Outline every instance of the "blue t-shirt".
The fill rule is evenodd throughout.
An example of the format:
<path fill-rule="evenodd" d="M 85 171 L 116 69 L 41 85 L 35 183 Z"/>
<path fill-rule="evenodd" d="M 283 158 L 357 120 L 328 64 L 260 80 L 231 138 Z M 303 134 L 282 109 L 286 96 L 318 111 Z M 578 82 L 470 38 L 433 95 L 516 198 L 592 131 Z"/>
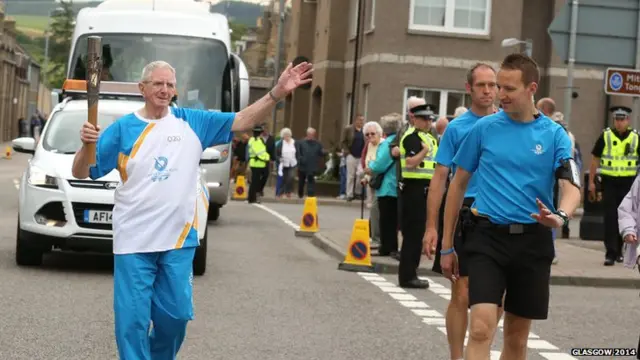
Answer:
<path fill-rule="evenodd" d="M 477 121 L 481 117 L 468 110 L 463 114 L 456 118 L 448 125 L 446 130 L 441 138 L 435 160 L 440 165 L 450 168 L 454 175 L 456 167 L 453 163 L 454 158 L 463 141 Z M 476 175 L 471 177 L 464 197 L 476 197 L 477 178 Z"/>
<path fill-rule="evenodd" d="M 498 224 L 531 223 L 535 222 L 530 215 L 538 212 L 536 198 L 540 199 L 550 210 L 555 211 L 553 204 L 553 191 L 555 180 L 555 170 L 561 165 L 561 161 L 571 159 L 571 142 L 566 132 L 561 126 L 542 114 L 532 122 L 522 123 L 511 120 L 505 112 L 500 112 L 478 120 L 465 139 L 453 160 L 454 164 L 477 176 L 477 192 L 473 206 L 480 214 L 488 217 L 493 222 Z"/>

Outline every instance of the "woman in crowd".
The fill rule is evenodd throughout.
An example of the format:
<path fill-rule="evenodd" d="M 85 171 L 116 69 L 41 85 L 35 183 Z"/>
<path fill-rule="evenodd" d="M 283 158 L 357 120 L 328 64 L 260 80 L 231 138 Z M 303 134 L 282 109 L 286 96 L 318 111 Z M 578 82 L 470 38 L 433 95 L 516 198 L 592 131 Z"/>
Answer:
<path fill-rule="evenodd" d="M 365 144 L 361 158 L 360 167 L 363 175 L 361 183 L 366 194 L 366 207 L 370 209 L 370 231 L 372 248 L 378 248 L 380 241 L 379 216 L 377 201 L 374 191 L 371 187 L 367 186 L 370 182 L 371 178 L 367 164 L 371 161 L 375 160 L 376 156 L 376 152 L 383 137 L 383 130 L 377 122 L 367 122 L 363 127 L 362 131 L 365 137 Z"/>
<path fill-rule="evenodd" d="M 288 128 L 283 128 L 280 133 L 281 137 L 281 141 L 276 146 L 276 150 L 277 168 L 278 176 L 282 176 L 282 189 L 280 194 L 277 195 L 281 196 L 283 195 L 290 198 L 293 190 L 293 182 L 295 174 L 295 169 L 297 165 L 296 154 L 296 146 L 295 141 L 292 137 L 292 131 Z"/>
<path fill-rule="evenodd" d="M 395 167 L 396 161 L 391 155 L 391 145 L 398 131 L 402 125 L 402 115 L 397 113 L 392 113 L 382 117 L 380 121 L 380 125 L 382 132 L 386 137 L 377 147 L 375 159 L 368 162 L 365 171 L 369 177 L 369 182 L 374 184 L 376 201 L 379 212 L 379 218 L 384 219 L 384 221 L 379 222 L 380 234 L 380 239 L 381 243 L 378 252 L 380 256 L 390 256 L 399 260 L 398 243 L 398 225 L 397 176 Z"/>

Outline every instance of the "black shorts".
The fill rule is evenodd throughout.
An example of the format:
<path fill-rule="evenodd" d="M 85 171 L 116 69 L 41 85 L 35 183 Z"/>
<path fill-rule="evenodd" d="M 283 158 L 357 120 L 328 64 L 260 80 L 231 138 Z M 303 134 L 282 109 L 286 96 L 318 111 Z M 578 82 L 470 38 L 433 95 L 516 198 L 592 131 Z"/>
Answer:
<path fill-rule="evenodd" d="M 464 210 L 461 209 L 458 221 L 455 228 L 453 244 L 458 260 L 459 275 L 462 277 L 468 276 L 468 262 L 466 254 L 464 250 L 465 244 L 465 240 L 469 235 L 469 229 L 465 230 L 462 225 Z M 440 211 L 439 222 L 438 239 L 434 262 L 431 270 L 442 275 L 443 273 L 440 264 L 440 259 L 441 257 L 440 252 L 442 248 L 442 241 L 444 222 L 444 212 L 445 202 L 443 201 Z M 463 209 L 468 208 L 473 204 L 475 198 L 465 198 L 463 202 Z"/>
<path fill-rule="evenodd" d="M 492 225 L 487 219 L 474 217 L 474 230 L 466 240 L 465 246 L 469 271 L 469 306 L 482 303 L 501 304 L 503 295 L 506 291 L 504 307 L 506 311 L 523 318 L 538 320 L 548 319 L 550 275 L 554 251 L 551 229 L 539 224 L 524 225 L 524 232 L 518 234 L 510 233 L 509 227 Z"/>

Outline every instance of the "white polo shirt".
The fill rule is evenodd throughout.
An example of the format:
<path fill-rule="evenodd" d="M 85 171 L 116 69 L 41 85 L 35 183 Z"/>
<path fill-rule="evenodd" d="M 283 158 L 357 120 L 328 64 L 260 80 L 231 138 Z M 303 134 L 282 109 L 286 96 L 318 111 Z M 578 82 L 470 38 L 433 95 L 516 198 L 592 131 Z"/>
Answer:
<path fill-rule="evenodd" d="M 145 119 L 136 113 L 125 115 L 110 126 L 101 134 L 96 146 L 96 165 L 90 168 L 90 177 L 95 180 L 104 176 L 114 169 L 119 171 L 123 183 L 115 190 L 115 204 L 112 217 L 114 236 L 113 248 L 114 254 L 122 254 L 163 251 L 198 246 L 197 221 L 196 215 L 199 163 L 203 150 L 214 145 L 229 143 L 233 136 L 231 129 L 236 113 L 224 113 L 182 108 L 170 108 L 168 115 L 158 120 Z"/>

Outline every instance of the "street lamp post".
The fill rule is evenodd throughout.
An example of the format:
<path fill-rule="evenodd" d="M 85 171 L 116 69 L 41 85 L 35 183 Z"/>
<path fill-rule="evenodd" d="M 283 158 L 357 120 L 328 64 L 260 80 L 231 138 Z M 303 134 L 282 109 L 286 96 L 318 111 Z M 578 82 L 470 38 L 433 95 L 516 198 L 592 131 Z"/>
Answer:
<path fill-rule="evenodd" d="M 515 38 L 507 38 L 502 41 L 501 46 L 504 47 L 509 47 L 518 45 L 523 44 L 525 44 L 525 54 L 530 57 L 532 57 L 533 43 L 532 39 L 522 40 Z"/>

